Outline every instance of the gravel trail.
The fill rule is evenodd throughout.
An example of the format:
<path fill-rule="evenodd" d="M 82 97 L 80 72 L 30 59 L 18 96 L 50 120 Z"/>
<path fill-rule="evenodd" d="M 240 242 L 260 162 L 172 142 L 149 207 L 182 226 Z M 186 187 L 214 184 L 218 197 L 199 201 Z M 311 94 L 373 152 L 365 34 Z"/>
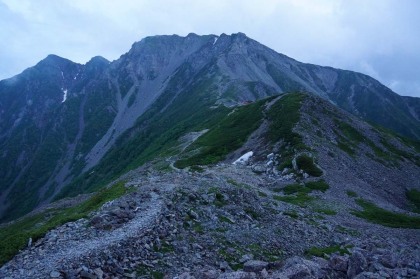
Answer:
<path fill-rule="evenodd" d="M 140 236 L 157 221 L 162 209 L 163 203 L 158 194 L 151 192 L 151 199 L 139 210 L 134 218 L 120 228 L 110 231 L 97 231 L 96 229 L 88 227 L 88 222 L 85 218 L 74 222 L 68 223 L 52 231 L 47 234 L 48 242 L 43 244 L 43 238 L 38 243 L 42 243 L 39 246 L 28 249 L 19 254 L 11 261 L 3 266 L 0 270 L 0 278 L 49 278 L 51 273 L 57 270 L 61 270 L 82 258 L 101 251 L 106 251 L 111 245 L 118 245 L 119 242 L 130 238 Z M 27 261 L 34 255 L 38 255 L 36 261 Z M 50 245 L 51 239 L 57 240 L 54 245 Z"/>

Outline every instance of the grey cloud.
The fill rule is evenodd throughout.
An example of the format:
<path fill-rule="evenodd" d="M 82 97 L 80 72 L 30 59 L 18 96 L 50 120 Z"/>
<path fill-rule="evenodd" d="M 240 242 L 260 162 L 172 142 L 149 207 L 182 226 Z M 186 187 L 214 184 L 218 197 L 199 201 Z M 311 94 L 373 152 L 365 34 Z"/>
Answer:
<path fill-rule="evenodd" d="M 267 0 L 263 1 L 243 0 L 226 1 L 222 0 L 204 1 L 188 0 L 170 1 L 123 0 L 119 1 L 105 0 L 82 0 L 64 1 L 44 0 L 34 1 L 24 0 L 18 1 L 0 0 L 0 25 L 7 27 L 0 30 L 0 80 L 16 74 L 52 53 L 59 55 L 83 64 L 95 55 L 101 55 L 110 60 L 116 59 L 130 48 L 131 44 L 146 36 L 161 34 L 174 34 L 185 35 L 191 32 L 199 34 L 213 34 L 241 32 L 280 52 L 303 62 L 325 65 L 362 72 L 373 76 L 400 94 L 405 95 L 420 96 L 419 80 L 417 71 L 420 67 L 420 34 L 416 29 L 420 24 L 420 20 L 416 14 L 420 9 L 420 1 L 412 0 L 399 1 L 389 0 L 354 0 L 350 1 L 338 0 Z"/>

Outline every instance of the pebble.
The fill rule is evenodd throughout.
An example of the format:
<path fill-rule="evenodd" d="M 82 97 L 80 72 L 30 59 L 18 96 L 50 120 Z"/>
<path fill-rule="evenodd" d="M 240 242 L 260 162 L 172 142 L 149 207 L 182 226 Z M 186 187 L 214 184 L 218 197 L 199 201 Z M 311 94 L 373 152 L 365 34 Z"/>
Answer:
<path fill-rule="evenodd" d="M 60 272 L 56 271 L 52 271 L 50 274 L 50 277 L 53 278 L 59 278 L 61 276 Z"/>

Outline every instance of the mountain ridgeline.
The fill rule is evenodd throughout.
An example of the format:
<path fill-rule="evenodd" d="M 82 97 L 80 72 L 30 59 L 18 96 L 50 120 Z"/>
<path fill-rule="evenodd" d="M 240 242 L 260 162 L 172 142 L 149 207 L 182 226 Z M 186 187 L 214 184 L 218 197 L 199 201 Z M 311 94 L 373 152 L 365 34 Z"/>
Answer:
<path fill-rule="evenodd" d="M 371 150 L 370 156 L 396 169 L 402 161 L 418 165 L 418 148 L 420 136 L 420 102 L 418 98 L 400 96 L 369 76 L 354 72 L 302 63 L 274 51 L 240 33 L 229 35 L 216 35 L 160 36 L 148 37 L 134 44 L 129 52 L 112 62 L 96 56 L 83 66 L 53 54 L 15 77 L 0 81 L 0 200 L 0 217 L 3 222 L 23 215 L 38 206 L 60 198 L 96 190 L 122 174 L 156 158 L 174 158 L 173 167 L 181 168 L 216 163 L 230 158 L 244 148 L 253 134 L 265 125 L 277 125 L 257 140 L 259 145 L 266 146 L 282 141 L 291 150 L 305 150 L 304 137 L 279 123 L 295 124 L 300 115 L 299 106 L 286 106 L 281 99 L 290 97 L 314 100 L 312 104 L 344 110 L 334 115 L 330 113 L 331 129 L 319 136 L 319 141 L 329 140 L 346 153 L 351 160 L 356 160 L 361 147 Z M 366 134 L 340 118 L 351 114 L 379 127 L 365 128 Z M 287 92 L 307 92 L 314 95 L 301 94 L 278 96 Z M 194 143 L 188 142 L 188 136 L 198 138 Z M 283 157 L 293 160 L 292 152 Z M 405 203 L 396 197 L 395 204 Z M 321 114 L 321 108 L 311 108 Z M 284 119 L 277 119 L 277 115 L 283 115 Z M 404 193 L 402 185 L 397 191 Z"/>

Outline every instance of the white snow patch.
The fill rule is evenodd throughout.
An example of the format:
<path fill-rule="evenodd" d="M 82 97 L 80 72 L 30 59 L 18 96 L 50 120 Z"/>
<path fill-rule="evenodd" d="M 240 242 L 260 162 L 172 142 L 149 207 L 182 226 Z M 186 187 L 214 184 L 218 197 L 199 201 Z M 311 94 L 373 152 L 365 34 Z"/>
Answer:
<path fill-rule="evenodd" d="M 216 41 L 217 43 L 218 37 L 215 37 L 214 40 L 213 45 L 215 45 Z"/>
<path fill-rule="evenodd" d="M 66 101 L 67 97 L 67 94 L 68 90 L 66 89 L 63 90 L 62 88 L 63 94 L 64 92 L 62 103 Z"/>
<path fill-rule="evenodd" d="M 234 162 L 233 163 L 234 165 L 239 164 L 246 164 L 250 157 L 253 156 L 253 151 L 250 151 L 248 152 L 243 155 L 238 159 Z"/>
<path fill-rule="evenodd" d="M 64 75 L 62 70 L 61 73 L 62 77 L 64 80 Z"/>

